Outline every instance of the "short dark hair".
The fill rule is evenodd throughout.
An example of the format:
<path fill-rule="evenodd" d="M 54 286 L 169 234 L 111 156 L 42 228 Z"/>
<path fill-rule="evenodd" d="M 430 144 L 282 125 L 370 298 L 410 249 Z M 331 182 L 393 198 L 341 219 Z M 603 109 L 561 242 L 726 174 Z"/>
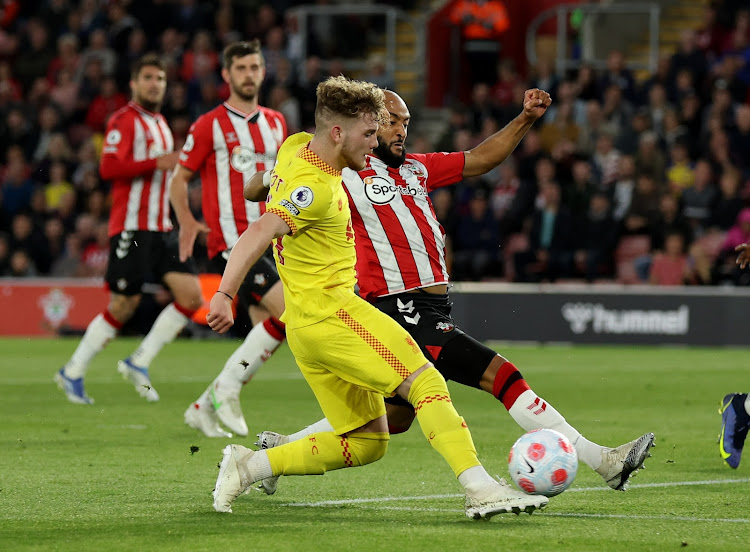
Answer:
<path fill-rule="evenodd" d="M 249 41 L 240 41 L 234 42 L 225 47 L 222 54 L 222 59 L 223 67 L 229 69 L 231 66 L 235 58 L 243 57 L 252 54 L 258 54 L 260 57 L 261 64 L 264 65 L 264 59 L 262 54 L 260 41 L 257 38 Z"/>
<path fill-rule="evenodd" d="M 137 60 L 131 67 L 131 79 L 135 80 L 138 76 L 140 72 L 144 67 L 151 66 L 156 67 L 162 71 L 166 70 L 164 61 L 155 53 L 148 53 Z"/>

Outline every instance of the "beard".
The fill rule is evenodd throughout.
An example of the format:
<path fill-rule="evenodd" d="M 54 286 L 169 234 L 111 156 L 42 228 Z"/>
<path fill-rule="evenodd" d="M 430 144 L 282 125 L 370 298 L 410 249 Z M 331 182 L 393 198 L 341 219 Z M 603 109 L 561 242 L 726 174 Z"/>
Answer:
<path fill-rule="evenodd" d="M 243 101 L 249 102 L 254 100 L 257 96 L 257 87 L 254 92 L 247 93 L 243 91 L 243 86 L 236 86 L 232 83 L 231 88 L 232 93 L 239 97 Z"/>
<path fill-rule="evenodd" d="M 161 102 L 153 102 L 145 99 L 141 99 L 138 103 L 145 109 L 150 112 L 155 113 L 159 113 L 161 106 Z"/>
<path fill-rule="evenodd" d="M 406 155 L 406 148 L 402 147 L 401 154 L 397 155 L 393 153 L 388 145 L 378 137 L 378 146 L 373 150 L 373 154 L 383 161 L 389 168 L 399 168 L 404 163 Z"/>

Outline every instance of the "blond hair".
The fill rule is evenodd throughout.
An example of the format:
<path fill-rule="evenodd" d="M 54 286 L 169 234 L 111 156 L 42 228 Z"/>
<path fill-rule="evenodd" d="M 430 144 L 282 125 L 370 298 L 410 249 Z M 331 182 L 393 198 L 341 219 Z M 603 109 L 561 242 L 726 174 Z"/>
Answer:
<path fill-rule="evenodd" d="M 318 84 L 316 91 L 317 101 L 315 113 L 316 126 L 325 122 L 338 118 L 354 119 L 367 114 L 371 115 L 380 124 L 387 122 L 384 91 L 375 84 L 363 81 L 351 80 L 343 76 L 330 77 Z"/>

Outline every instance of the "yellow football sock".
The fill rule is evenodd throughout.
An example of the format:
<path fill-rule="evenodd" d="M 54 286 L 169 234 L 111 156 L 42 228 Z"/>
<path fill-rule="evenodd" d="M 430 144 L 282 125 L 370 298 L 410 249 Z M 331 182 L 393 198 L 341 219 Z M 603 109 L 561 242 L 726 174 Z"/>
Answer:
<path fill-rule="evenodd" d="M 408 397 L 409 402 L 414 406 L 417 419 L 424 434 L 434 449 L 438 451 L 446 460 L 457 476 L 468 468 L 479 465 L 471 435 L 465 422 L 458 414 L 454 408 L 444 379 L 434 367 L 429 367 L 412 382 Z"/>
<path fill-rule="evenodd" d="M 327 471 L 348 467 L 360 466 L 379 460 L 386 453 L 389 437 L 389 433 L 350 433 L 348 437 L 343 437 L 330 432 L 314 433 L 294 442 L 266 450 L 274 477 L 280 475 L 296 475 L 323 474 Z"/>

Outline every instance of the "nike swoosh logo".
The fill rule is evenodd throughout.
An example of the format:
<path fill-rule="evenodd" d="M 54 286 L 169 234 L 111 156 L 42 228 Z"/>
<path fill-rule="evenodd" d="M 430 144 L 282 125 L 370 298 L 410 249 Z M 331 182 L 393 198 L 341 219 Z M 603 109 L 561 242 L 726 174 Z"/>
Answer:
<path fill-rule="evenodd" d="M 722 459 L 726 459 L 730 457 L 732 453 L 727 453 L 724 448 L 723 444 L 724 440 L 725 429 L 726 428 L 722 427 L 720 436 L 719 440 L 720 452 Z"/>
<path fill-rule="evenodd" d="M 223 404 L 223 402 L 217 401 L 213 388 L 210 391 L 210 396 L 212 404 L 213 407 L 215 411 L 219 409 Z"/>
<path fill-rule="evenodd" d="M 532 465 L 527 461 L 529 460 L 524 459 L 525 462 L 528 467 L 529 471 L 529 473 L 534 473 L 535 471 L 535 470 Z"/>

